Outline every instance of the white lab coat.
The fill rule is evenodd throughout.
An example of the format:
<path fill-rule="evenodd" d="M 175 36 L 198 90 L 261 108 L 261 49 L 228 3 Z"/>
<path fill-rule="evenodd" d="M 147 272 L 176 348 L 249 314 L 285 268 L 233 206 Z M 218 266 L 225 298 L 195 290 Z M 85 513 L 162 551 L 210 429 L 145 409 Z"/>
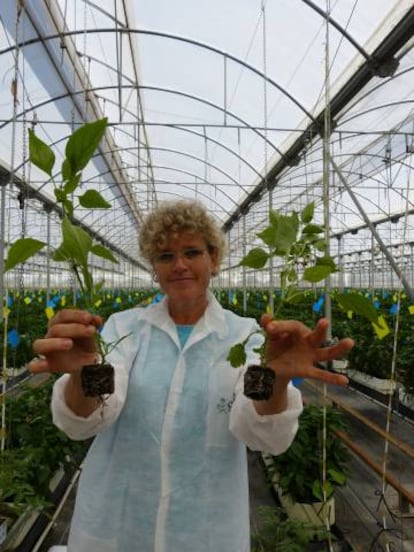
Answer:
<path fill-rule="evenodd" d="M 242 392 L 242 369 L 232 368 L 226 359 L 230 346 L 245 339 L 257 326 L 255 320 L 238 316 L 222 308 L 209 291 L 209 304 L 204 315 L 195 326 L 184 347 L 180 348 L 176 327 L 168 314 L 166 299 L 155 305 L 127 310 L 110 316 L 104 330 L 105 340 L 111 341 L 130 333 L 111 354 L 110 359 L 115 368 L 115 393 L 110 396 L 105 407 L 86 418 L 76 416 L 64 403 L 63 392 L 68 375 L 63 375 L 55 384 L 52 401 L 54 423 L 74 439 L 84 439 L 97 434 L 88 453 L 80 479 L 68 546 L 69 552 L 247 552 L 250 548 L 248 478 L 245 446 L 277 454 L 289 447 L 295 435 L 302 406 L 301 394 L 294 386 L 289 387 L 287 411 L 276 415 L 259 417 L 252 403 Z M 257 345 L 258 335 L 253 338 L 247 361 L 257 360 L 252 348 Z"/>

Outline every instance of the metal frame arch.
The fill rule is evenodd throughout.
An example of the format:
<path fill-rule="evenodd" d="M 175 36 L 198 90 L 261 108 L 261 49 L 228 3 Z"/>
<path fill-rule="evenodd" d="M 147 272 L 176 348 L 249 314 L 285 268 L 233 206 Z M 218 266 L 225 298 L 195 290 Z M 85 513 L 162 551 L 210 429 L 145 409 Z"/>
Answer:
<path fill-rule="evenodd" d="M 155 31 L 146 29 L 130 29 L 99 28 L 97 29 L 89 29 L 66 31 L 56 34 L 34 38 L 20 42 L 12 46 L 0 50 L 0 56 L 18 48 L 26 47 L 36 43 L 63 38 L 69 36 L 100 33 L 133 33 L 140 34 L 179 41 L 207 50 L 219 55 L 223 58 L 228 59 L 244 67 L 260 77 L 276 88 L 304 113 L 311 121 L 315 121 L 313 115 L 292 95 L 284 88 L 275 81 L 253 66 L 245 62 L 237 57 L 211 45 L 193 39 L 159 31 Z"/>

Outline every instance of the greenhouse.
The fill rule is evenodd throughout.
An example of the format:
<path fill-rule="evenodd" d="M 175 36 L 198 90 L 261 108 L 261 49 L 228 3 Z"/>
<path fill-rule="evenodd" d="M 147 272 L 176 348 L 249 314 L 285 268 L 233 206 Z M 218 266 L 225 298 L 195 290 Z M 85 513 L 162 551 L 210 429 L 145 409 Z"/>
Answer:
<path fill-rule="evenodd" d="M 143 552 L 259 552 L 307 550 L 408 552 L 414 549 L 414 195 L 414 0 L 234 0 L 220 1 L 100 0 L 0 0 L 0 100 L 1 349 L 0 552 L 124 552 L 128 549 Z M 58 366 L 66 346 L 86 357 L 113 360 L 116 383 L 102 391 L 70 396 L 80 373 Z M 260 352 L 260 363 L 273 362 L 270 398 L 225 393 L 236 374 Z M 201 209 L 213 227 L 201 232 L 198 218 L 172 230 L 166 205 L 192 205 L 176 219 Z M 270 335 L 262 314 L 287 322 L 274 338 L 275 359 L 254 341 L 260 333 Z M 317 512 L 303 521 L 291 515 L 300 487 Z M 272 435 L 281 450 L 250 434 L 290 417 L 284 430 Z M 148 451 L 137 470 L 118 476 L 115 466 L 127 465 L 138 446 Z M 81 498 L 92 490 L 84 485 L 111 477 L 117 483 L 99 485 L 95 500 Z M 141 359 L 154 363 L 154 379 L 135 368 Z M 95 514 L 101 501 L 110 500 L 112 515 Z M 111 457 L 96 464 L 97 450 L 111 447 Z M 186 362 L 202 363 L 198 381 Z M 125 381 L 117 374 L 118 362 L 127 363 Z M 153 224 L 162 225 L 167 236 L 155 237 Z M 76 489 L 84 488 L 72 517 Z M 197 291 L 203 286 L 203 308 L 199 311 Z M 168 321 L 151 320 L 164 309 Z M 223 473 L 212 477 L 219 457 Z M 229 507 L 244 496 L 246 507 Z M 225 467 L 231 455 L 240 468 Z M 306 482 L 314 459 L 317 473 Z M 76 318 L 81 310 L 90 312 L 87 319 Z M 294 416 L 294 399 L 303 405 Z M 136 441 L 125 454 L 123 443 Z M 206 317 L 215 304 L 214 319 Z"/>

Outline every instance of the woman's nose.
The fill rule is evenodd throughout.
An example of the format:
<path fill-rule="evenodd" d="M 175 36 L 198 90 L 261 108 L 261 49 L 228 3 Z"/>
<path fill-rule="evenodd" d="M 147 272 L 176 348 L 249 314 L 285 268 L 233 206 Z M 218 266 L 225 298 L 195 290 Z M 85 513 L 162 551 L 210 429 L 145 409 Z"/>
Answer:
<path fill-rule="evenodd" d="M 173 264 L 173 269 L 178 270 L 186 269 L 187 268 L 187 264 L 184 256 L 180 254 L 177 254 L 174 259 Z"/>

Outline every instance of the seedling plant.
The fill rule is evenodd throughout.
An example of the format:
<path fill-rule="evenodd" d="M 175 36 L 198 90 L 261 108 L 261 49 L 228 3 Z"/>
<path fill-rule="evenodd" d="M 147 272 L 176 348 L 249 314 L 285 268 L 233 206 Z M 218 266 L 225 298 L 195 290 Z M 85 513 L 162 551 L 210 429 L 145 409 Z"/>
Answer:
<path fill-rule="evenodd" d="M 107 117 L 92 122 L 86 123 L 73 132 L 67 140 L 64 158 L 61 166 L 59 183 L 53 175 L 56 157 L 52 149 L 38 137 L 32 129 L 29 130 L 29 161 L 44 172 L 52 183 L 56 201 L 61 211 L 61 244 L 50 254 L 53 260 L 68 265 L 75 277 L 83 296 L 86 308 L 92 312 L 97 295 L 102 288 L 104 281 L 94 282 L 90 259 L 92 254 L 114 263 L 118 262 L 112 252 L 102 244 L 94 241 L 92 234 L 74 222 L 73 217 L 76 207 L 87 209 L 108 209 L 112 206 L 96 189 L 90 189 L 82 193 L 81 188 L 82 172 L 91 159 L 104 136 L 107 125 Z M 106 362 L 106 357 L 127 335 L 112 343 L 105 342 L 100 333 L 96 332 L 96 344 L 100 359 L 98 363 L 82 368 L 82 384 L 85 395 L 101 397 L 114 391 L 113 367 Z M 5 265 L 6 272 L 25 262 L 48 245 L 44 242 L 31 237 L 23 237 L 11 243 Z"/>

